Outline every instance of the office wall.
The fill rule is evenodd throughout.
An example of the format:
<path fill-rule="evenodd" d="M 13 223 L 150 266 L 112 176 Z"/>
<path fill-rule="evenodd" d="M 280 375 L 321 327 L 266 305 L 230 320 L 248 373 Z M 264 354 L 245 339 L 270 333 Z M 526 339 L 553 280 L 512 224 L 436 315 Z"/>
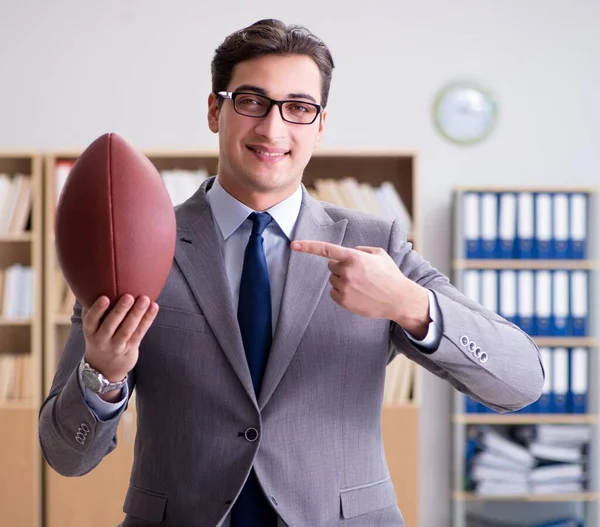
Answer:
<path fill-rule="evenodd" d="M 476 0 L 368 1 L 355 8 L 340 0 L 287 3 L 270 1 L 126 0 L 0 0 L 0 149 L 51 149 L 82 148 L 105 131 L 117 131 L 141 148 L 215 148 L 216 140 L 205 125 L 206 99 L 210 87 L 209 66 L 213 50 L 227 33 L 263 17 L 274 17 L 307 25 L 330 44 L 336 62 L 324 146 L 345 148 L 386 147 L 418 150 L 421 160 L 424 254 L 440 271 L 449 272 L 450 244 L 448 222 L 452 186 L 460 184 L 572 184 L 598 187 L 600 179 L 600 98 L 600 3 L 596 1 L 521 0 Z M 421 527 L 450 526 L 450 387 L 427 374 L 425 381 L 422 430 Z M 446 82 L 461 77 L 481 81 L 497 96 L 500 113 L 499 127 L 487 142 L 474 148 L 457 148 L 446 143 L 435 133 L 430 120 L 431 104 L 437 90 Z"/>

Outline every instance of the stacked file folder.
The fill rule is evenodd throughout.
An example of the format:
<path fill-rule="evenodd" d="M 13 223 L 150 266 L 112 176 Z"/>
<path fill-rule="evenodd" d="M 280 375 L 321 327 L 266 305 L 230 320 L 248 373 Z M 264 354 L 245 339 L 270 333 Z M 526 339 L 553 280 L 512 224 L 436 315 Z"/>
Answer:
<path fill-rule="evenodd" d="M 588 473 L 588 454 L 591 432 L 588 425 L 517 425 L 502 427 L 471 425 L 467 431 L 469 439 L 466 448 L 465 489 L 479 495 L 504 496 L 581 493 L 587 489 Z"/>

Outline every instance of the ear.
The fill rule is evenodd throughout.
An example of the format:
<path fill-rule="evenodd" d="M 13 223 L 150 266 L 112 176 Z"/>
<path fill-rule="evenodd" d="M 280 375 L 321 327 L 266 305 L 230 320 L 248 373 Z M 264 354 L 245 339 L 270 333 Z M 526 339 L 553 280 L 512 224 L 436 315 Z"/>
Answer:
<path fill-rule="evenodd" d="M 315 151 L 320 144 L 321 144 L 324 132 L 326 119 L 328 114 L 327 110 L 322 110 L 322 113 L 319 120 L 319 126 L 314 145 L 314 149 Z"/>
<path fill-rule="evenodd" d="M 207 116 L 209 129 L 214 133 L 218 133 L 219 129 L 219 116 L 220 112 L 219 105 L 219 99 L 217 95 L 211 92 L 208 97 L 208 114 Z"/>

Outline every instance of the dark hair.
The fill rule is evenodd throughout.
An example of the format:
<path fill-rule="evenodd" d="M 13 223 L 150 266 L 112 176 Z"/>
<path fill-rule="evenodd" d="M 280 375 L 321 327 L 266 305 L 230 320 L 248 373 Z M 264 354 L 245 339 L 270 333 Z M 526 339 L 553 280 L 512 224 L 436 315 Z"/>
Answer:
<path fill-rule="evenodd" d="M 324 42 L 304 27 L 299 25 L 286 25 L 281 21 L 274 19 L 265 19 L 257 22 L 247 27 L 230 34 L 216 50 L 211 66 L 212 80 L 212 91 L 216 93 L 226 90 L 231 78 L 234 67 L 240 62 L 266 55 L 307 55 L 315 61 L 320 71 L 321 77 L 321 106 L 326 107 L 334 64 L 330 51 Z"/>

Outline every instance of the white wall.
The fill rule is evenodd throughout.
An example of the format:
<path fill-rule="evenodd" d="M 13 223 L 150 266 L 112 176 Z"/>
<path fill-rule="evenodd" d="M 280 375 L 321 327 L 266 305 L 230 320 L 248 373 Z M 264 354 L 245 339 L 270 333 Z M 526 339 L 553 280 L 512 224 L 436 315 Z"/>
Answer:
<path fill-rule="evenodd" d="M 264 0 L 215 2 L 184 0 L 52 0 L 0 0 L 0 149 L 55 149 L 82 148 L 105 131 L 118 131 L 139 148 L 212 148 L 217 144 L 205 125 L 206 96 L 210 88 L 209 66 L 213 50 L 229 32 L 266 16 L 305 24 L 330 44 L 336 61 L 325 146 L 349 148 L 378 147 L 417 149 L 421 157 L 424 255 L 443 272 L 450 272 L 449 207 L 452 187 L 461 184 L 574 184 L 598 187 L 600 179 L 600 97 L 600 5 L 599 1 L 522 0 L 430 0 L 409 2 L 405 0 L 371 0 L 353 9 L 347 1 L 287 3 Z M 421 527 L 450 526 L 450 388 L 427 375 L 422 430 Z M 437 136 L 429 121 L 432 100 L 440 85 L 462 76 L 481 81 L 497 95 L 501 116 L 497 132 L 483 145 L 468 149 L 451 146 Z"/>

